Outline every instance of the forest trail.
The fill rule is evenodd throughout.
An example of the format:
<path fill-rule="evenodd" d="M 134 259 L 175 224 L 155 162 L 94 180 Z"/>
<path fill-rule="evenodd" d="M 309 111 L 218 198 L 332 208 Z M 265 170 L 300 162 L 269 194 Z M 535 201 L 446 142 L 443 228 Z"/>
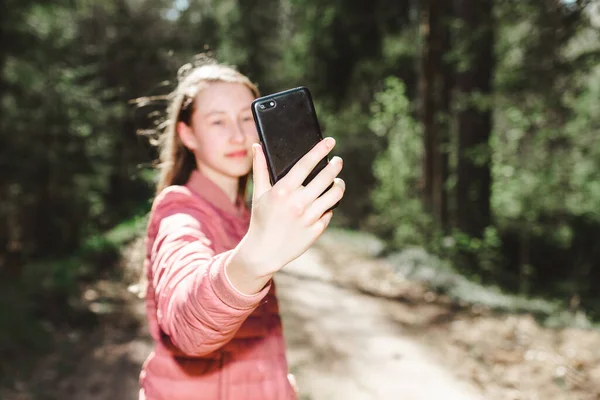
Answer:
<path fill-rule="evenodd" d="M 307 253 L 283 269 L 276 277 L 277 287 L 287 344 L 290 370 L 296 377 L 302 400 L 380 400 L 478 399 L 501 400 L 539 399 L 584 400 L 600 399 L 600 353 L 600 334 L 573 329 L 553 331 L 539 327 L 531 317 L 503 315 L 458 306 L 418 284 L 404 279 L 384 260 L 374 256 L 373 244 L 360 238 L 348 241 L 334 233 L 327 232 Z M 0 399 L 5 400 L 137 400 L 139 370 L 152 347 L 145 320 L 144 301 L 135 294 L 137 288 L 120 281 L 97 281 L 83 294 L 88 307 L 97 314 L 97 322 L 66 332 L 56 332 L 56 350 L 38 362 L 32 378 L 25 382 L 17 382 L 10 391 L 0 389 Z M 140 273 L 139 241 L 124 251 L 122 266 L 130 278 Z"/>
<path fill-rule="evenodd" d="M 303 256 L 289 265 L 277 276 L 276 280 L 287 341 L 290 370 L 294 373 L 302 395 L 301 399 L 312 400 L 328 399 L 353 400 L 381 399 L 430 400 L 444 399 L 451 400 L 469 400 L 482 399 L 477 390 L 468 383 L 460 381 L 431 357 L 428 350 L 406 335 L 405 328 L 389 313 L 394 311 L 394 300 L 370 296 L 338 285 L 331 273 L 324 265 L 322 253 L 325 249 L 313 248 Z"/>

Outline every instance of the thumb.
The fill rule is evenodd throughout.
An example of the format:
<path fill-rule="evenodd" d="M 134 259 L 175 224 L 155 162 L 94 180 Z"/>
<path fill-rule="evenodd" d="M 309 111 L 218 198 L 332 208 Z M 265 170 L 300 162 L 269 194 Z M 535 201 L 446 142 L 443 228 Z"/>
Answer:
<path fill-rule="evenodd" d="M 270 178 L 266 161 L 261 144 L 252 144 L 253 158 L 253 201 L 255 201 L 271 188 Z"/>

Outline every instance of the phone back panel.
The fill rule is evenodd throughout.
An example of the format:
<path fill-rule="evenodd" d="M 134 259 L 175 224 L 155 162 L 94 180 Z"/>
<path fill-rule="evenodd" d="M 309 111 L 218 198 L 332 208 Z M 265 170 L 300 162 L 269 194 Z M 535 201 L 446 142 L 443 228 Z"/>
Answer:
<path fill-rule="evenodd" d="M 310 93 L 307 88 L 299 87 L 259 98 L 252 103 L 252 110 L 259 134 L 269 166 L 272 185 L 288 173 L 294 164 L 322 139 L 322 135 Z M 303 184 L 307 184 L 323 168 L 327 165 L 328 159 L 324 158 L 312 172 Z M 272 107 L 270 102 L 274 102 Z"/>

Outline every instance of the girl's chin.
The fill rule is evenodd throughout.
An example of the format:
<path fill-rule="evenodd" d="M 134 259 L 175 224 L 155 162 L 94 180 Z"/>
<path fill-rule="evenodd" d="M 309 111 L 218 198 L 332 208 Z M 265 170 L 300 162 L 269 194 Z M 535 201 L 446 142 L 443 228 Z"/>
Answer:
<path fill-rule="evenodd" d="M 233 177 L 239 178 L 243 176 L 247 175 L 251 172 L 251 168 L 250 166 L 246 166 L 242 167 L 243 166 L 240 166 L 236 167 L 231 167 L 227 169 L 228 176 L 229 175 Z"/>
<path fill-rule="evenodd" d="M 233 159 L 229 159 L 225 158 L 227 159 L 221 160 L 217 163 L 212 163 L 212 169 L 219 172 L 221 175 L 226 176 L 232 178 L 239 178 L 248 174 L 251 172 L 252 164 L 252 159 L 241 159 L 237 160 Z"/>

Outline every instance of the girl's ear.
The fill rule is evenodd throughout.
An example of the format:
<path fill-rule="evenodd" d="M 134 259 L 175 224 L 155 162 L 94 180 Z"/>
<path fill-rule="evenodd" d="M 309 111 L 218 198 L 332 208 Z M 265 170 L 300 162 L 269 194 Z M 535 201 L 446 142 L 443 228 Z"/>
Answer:
<path fill-rule="evenodd" d="M 196 140 L 191 127 L 183 122 L 177 122 L 177 132 L 182 142 L 188 149 L 192 150 L 196 150 L 197 145 Z"/>

